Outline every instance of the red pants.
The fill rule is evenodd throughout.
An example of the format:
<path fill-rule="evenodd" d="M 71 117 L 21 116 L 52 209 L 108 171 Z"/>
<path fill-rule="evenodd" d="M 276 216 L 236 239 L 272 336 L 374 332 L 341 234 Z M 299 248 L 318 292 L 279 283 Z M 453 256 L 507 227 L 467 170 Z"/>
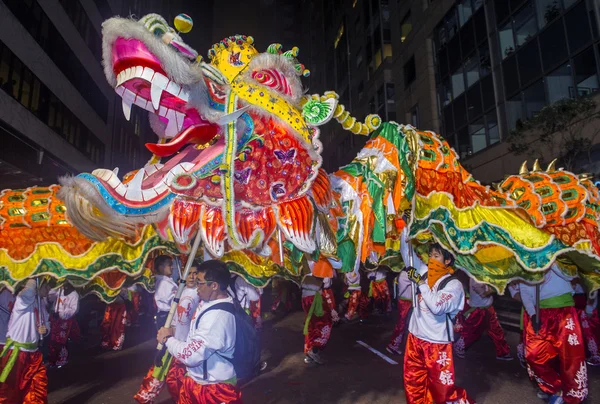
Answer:
<path fill-rule="evenodd" d="M 259 297 L 259 300 L 254 301 L 250 301 L 250 306 L 249 310 L 250 312 L 249 314 L 253 321 L 254 326 L 258 329 L 262 328 L 261 306 L 261 300 Z"/>
<path fill-rule="evenodd" d="M 203 385 L 195 382 L 192 378 L 186 376 L 183 381 L 183 386 L 178 403 L 179 404 L 240 404 L 242 403 L 240 390 L 234 385 L 223 383 Z"/>
<path fill-rule="evenodd" d="M 165 379 L 164 381 L 160 381 L 153 377 L 154 366 L 152 366 L 144 378 L 140 389 L 134 397 L 134 400 L 140 403 L 152 403 L 160 393 L 166 384 L 169 392 L 175 403 L 179 401 L 180 396 L 186 371 L 185 365 L 173 358 Z"/>
<path fill-rule="evenodd" d="M 495 310 L 492 306 L 487 308 L 476 308 L 464 317 L 463 315 L 462 328 L 459 339 L 455 344 L 455 349 L 462 354 L 487 331 L 488 336 L 491 338 L 495 346 L 496 356 L 500 357 L 510 354 L 510 348 L 506 341 L 503 330 L 499 323 Z"/>
<path fill-rule="evenodd" d="M 577 309 L 577 311 L 581 326 L 588 360 L 593 364 L 596 365 L 600 364 L 600 355 L 598 347 L 598 339 L 600 336 L 600 322 L 598 318 L 597 310 L 594 310 L 592 314 L 588 315 L 584 310 Z"/>
<path fill-rule="evenodd" d="M 52 366 L 63 366 L 67 364 L 68 360 L 68 351 L 66 346 L 69 339 L 76 340 L 80 338 L 80 330 L 77 322 L 75 318 L 65 320 L 58 318 L 53 318 L 51 321 L 51 329 L 50 340 L 48 348 L 48 363 Z"/>
<path fill-rule="evenodd" d="M 372 281 L 372 293 L 374 301 L 375 306 L 378 306 L 382 312 L 391 313 L 391 297 L 388 286 L 387 281 L 384 279 L 377 281 Z"/>
<path fill-rule="evenodd" d="M 525 348 L 530 376 L 536 380 L 540 388 L 548 394 L 563 393 L 563 398 L 566 403 L 580 403 L 588 394 L 587 379 L 587 369 L 585 361 L 585 352 L 581 327 L 574 307 L 563 307 L 565 308 L 540 309 L 540 328 L 538 334 L 534 331 L 529 318 L 525 317 Z M 555 364 L 559 370 L 555 370 Z"/>
<path fill-rule="evenodd" d="M 401 346 L 403 339 L 404 333 L 409 320 L 409 314 L 412 307 L 412 301 L 410 301 L 399 299 L 398 302 L 398 318 L 388 347 L 394 351 L 401 352 Z"/>
<path fill-rule="evenodd" d="M 16 362 L 7 378 L 5 383 L 0 383 L 0 403 L 5 404 L 14 404 L 18 403 L 31 404 L 47 404 L 47 388 L 48 382 L 46 370 L 42 361 L 42 353 L 38 351 L 34 352 L 28 352 L 20 351 Z M 1 358 L 0 373 L 8 361 L 11 351 Z"/>
<path fill-rule="evenodd" d="M 469 404 L 474 403 L 463 388 L 455 386 L 454 363 L 453 359 L 452 344 L 433 343 L 420 339 L 409 333 L 405 350 L 404 365 L 404 388 L 408 404 L 422 404 L 454 402 Z"/>
<path fill-rule="evenodd" d="M 274 287 L 275 296 L 272 305 L 271 311 L 276 311 L 280 304 L 284 302 L 285 311 L 288 312 L 292 310 L 292 303 L 290 295 L 289 286 L 286 281 L 279 281 Z"/>
<path fill-rule="evenodd" d="M 333 322 L 335 323 L 339 321 L 339 317 L 338 313 L 336 309 L 335 296 L 333 290 L 330 288 L 326 288 L 328 289 L 323 289 L 322 293 L 323 299 L 325 304 L 329 305 Z"/>
<path fill-rule="evenodd" d="M 308 332 L 305 336 L 304 352 L 306 353 L 314 348 L 323 349 L 326 345 L 330 337 L 332 325 L 332 319 L 329 305 L 324 300 L 323 305 L 323 316 L 319 317 L 313 314 L 309 321 Z M 314 296 L 307 296 L 302 298 L 302 306 L 304 311 L 307 315 L 314 300 Z"/>
<path fill-rule="evenodd" d="M 359 290 L 350 290 L 352 291 L 348 291 L 349 295 L 348 300 L 348 306 L 346 311 L 345 316 L 347 320 L 351 320 L 357 312 L 359 307 L 360 297 L 361 299 L 361 291 Z"/>
<path fill-rule="evenodd" d="M 102 339 L 101 346 L 106 349 L 112 349 L 117 351 L 122 349 L 125 337 L 125 326 L 127 322 L 127 312 L 125 303 L 116 302 L 108 305 L 106 307 L 103 321 L 101 325 L 102 333 L 103 334 Z"/>

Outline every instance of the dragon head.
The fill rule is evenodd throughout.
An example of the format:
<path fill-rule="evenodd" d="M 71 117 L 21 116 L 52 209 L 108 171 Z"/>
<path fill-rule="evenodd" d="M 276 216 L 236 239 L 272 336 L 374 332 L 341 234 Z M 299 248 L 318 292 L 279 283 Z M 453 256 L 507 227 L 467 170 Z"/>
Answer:
<path fill-rule="evenodd" d="M 206 63 L 160 15 L 149 14 L 139 20 L 112 18 L 103 23 L 103 60 L 106 78 L 122 99 L 123 112 L 128 119 L 134 105 L 149 111 L 150 125 L 158 137 L 158 142 L 146 146 L 154 155 L 148 165 L 120 180 L 117 170 L 100 169 L 60 180 L 63 186 L 61 196 L 67 205 L 70 221 L 91 239 L 102 239 L 108 236 L 128 234 L 140 223 L 155 223 L 165 237 L 168 229 L 179 244 L 186 244 L 198 223 L 198 210 L 217 209 L 226 225 L 230 243 L 233 248 L 247 248 L 251 241 L 236 236 L 235 219 L 246 212 L 257 212 L 272 206 L 301 198 L 309 193 L 322 162 L 318 127 L 334 117 L 354 133 L 368 134 L 378 122 L 378 116 L 368 117 L 369 125 L 358 122 L 344 110 L 335 93 L 327 93 L 323 96 L 305 96 L 300 77 L 310 74 L 297 59 L 298 47 L 283 53 L 281 45 L 272 43 L 264 53 L 257 51 L 250 36 L 238 35 L 226 38 L 213 46 Z"/>

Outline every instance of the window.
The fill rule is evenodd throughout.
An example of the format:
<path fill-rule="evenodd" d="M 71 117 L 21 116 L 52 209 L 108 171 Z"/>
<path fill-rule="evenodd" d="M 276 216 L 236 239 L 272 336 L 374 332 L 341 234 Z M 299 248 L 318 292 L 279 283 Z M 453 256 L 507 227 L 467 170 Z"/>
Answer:
<path fill-rule="evenodd" d="M 542 71 L 539 53 L 539 47 L 537 41 L 532 41 L 518 51 L 518 58 L 520 77 L 522 85 L 526 85 L 542 75 Z"/>
<path fill-rule="evenodd" d="M 568 41 L 570 52 L 573 53 L 581 49 L 593 39 L 588 21 L 588 16 L 585 1 L 582 1 L 565 15 L 565 22 L 568 35 Z"/>
<path fill-rule="evenodd" d="M 444 108 L 443 114 L 444 120 L 444 134 L 447 138 L 454 130 L 454 125 L 453 110 L 452 106 L 448 106 L 450 107 Z"/>
<path fill-rule="evenodd" d="M 520 88 L 517 66 L 516 57 L 513 56 L 502 63 L 502 67 L 503 73 L 504 83 L 506 94 L 510 96 Z"/>
<path fill-rule="evenodd" d="M 542 80 L 540 80 L 524 91 L 524 97 L 526 113 L 526 117 L 530 118 L 536 113 L 544 106 L 546 105 L 545 95 L 544 84 Z"/>
<path fill-rule="evenodd" d="M 515 129 L 518 121 L 523 120 L 523 105 L 520 93 L 510 99 L 506 101 L 506 109 L 508 128 L 510 132 Z"/>
<path fill-rule="evenodd" d="M 495 104 L 495 95 L 494 90 L 493 79 L 491 75 L 489 75 L 481 80 L 482 93 L 483 97 L 483 109 L 486 110 L 494 106 Z"/>
<path fill-rule="evenodd" d="M 457 135 L 458 141 L 458 153 L 461 159 L 464 159 L 472 154 L 472 150 L 469 136 L 468 127 L 466 127 L 458 131 Z"/>
<path fill-rule="evenodd" d="M 472 152 L 475 153 L 487 147 L 486 132 L 485 122 L 484 122 L 483 118 L 476 121 L 469 125 L 469 133 L 471 138 L 472 148 Z"/>
<path fill-rule="evenodd" d="M 415 61 L 414 54 L 404 66 L 403 68 L 404 78 L 404 84 L 405 88 L 408 88 L 411 83 L 416 79 L 416 70 Z"/>
<path fill-rule="evenodd" d="M 528 3 L 514 18 L 514 24 L 516 40 L 517 47 L 521 46 L 531 39 L 533 35 L 537 34 L 537 26 L 535 18 L 534 9 L 532 3 Z"/>
<path fill-rule="evenodd" d="M 418 104 L 411 109 L 411 125 L 418 129 L 419 126 L 419 111 Z"/>
<path fill-rule="evenodd" d="M 102 61 L 101 44 L 102 42 L 100 37 L 94 28 L 92 23 L 79 1 L 65 0 L 59 0 L 65 11 L 90 49 L 95 58 L 99 61 Z"/>
<path fill-rule="evenodd" d="M 442 82 L 440 86 L 440 105 L 445 106 L 447 106 L 452 100 L 452 88 L 450 84 L 450 80 L 451 79 L 447 78 L 442 81 Z"/>
<path fill-rule="evenodd" d="M 510 12 L 509 6 L 509 2 L 506 0 L 495 0 L 494 2 L 494 6 L 496 17 L 496 22 L 498 23 L 502 22 L 505 18 L 509 16 Z"/>
<path fill-rule="evenodd" d="M 462 27 L 468 19 L 472 16 L 473 12 L 473 9 L 471 4 L 471 0 L 463 0 L 458 2 L 457 7 L 459 22 L 460 26 Z"/>
<path fill-rule="evenodd" d="M 362 80 L 358 85 L 357 91 L 358 95 L 358 99 L 359 101 L 362 97 L 364 93 L 364 84 Z"/>
<path fill-rule="evenodd" d="M 469 120 L 471 120 L 479 116 L 483 112 L 482 105 L 483 105 L 481 97 L 481 92 L 480 85 L 476 84 L 467 91 L 467 108 Z"/>
<path fill-rule="evenodd" d="M 475 55 L 465 61 L 465 71 L 467 83 L 467 88 L 476 83 L 479 79 L 479 61 L 477 55 Z"/>
<path fill-rule="evenodd" d="M 503 27 L 499 29 L 498 34 L 499 32 L 500 47 L 501 55 L 502 59 L 503 59 L 515 52 L 515 46 L 513 34 L 512 25 L 509 20 Z"/>
<path fill-rule="evenodd" d="M 561 12 L 561 7 L 560 0 L 536 0 L 537 12 L 537 17 L 538 25 L 540 29 L 546 25 L 551 22 L 559 16 Z"/>
<path fill-rule="evenodd" d="M 572 81 L 571 64 L 565 64 L 548 75 L 545 79 L 548 95 L 548 102 L 553 103 L 562 99 L 570 97 L 570 90 L 573 86 Z"/>
<path fill-rule="evenodd" d="M 545 71 L 552 69 L 567 58 L 568 54 L 564 31 L 562 21 L 557 21 L 545 30 L 540 36 L 540 45 L 542 56 L 543 66 Z"/>
<path fill-rule="evenodd" d="M 588 48 L 587 50 L 574 58 L 575 82 L 577 90 L 577 96 L 584 96 L 599 91 L 599 82 L 595 57 L 593 48 Z"/>
<path fill-rule="evenodd" d="M 456 128 L 460 128 L 468 122 L 467 115 L 466 103 L 466 99 L 465 94 L 455 99 L 453 103 L 454 115 L 454 122 Z"/>
<path fill-rule="evenodd" d="M 452 74 L 451 79 L 452 80 L 453 98 L 455 99 L 463 93 L 465 89 L 463 70 L 462 66 L 459 69 Z"/>
<path fill-rule="evenodd" d="M 386 83 L 385 86 L 386 95 L 386 99 L 388 103 L 395 103 L 395 91 L 394 84 L 392 83 Z"/>
<path fill-rule="evenodd" d="M 500 136 L 498 127 L 497 116 L 495 111 L 487 114 L 486 117 L 486 122 L 490 145 L 496 143 L 500 141 Z"/>
<path fill-rule="evenodd" d="M 409 10 L 402 20 L 400 24 L 401 36 L 401 42 L 404 42 L 409 34 L 412 30 L 412 25 L 410 20 L 411 18 L 411 11 Z"/>
<path fill-rule="evenodd" d="M 489 50 L 487 43 L 479 48 L 479 76 L 483 77 L 491 73 L 491 62 Z"/>

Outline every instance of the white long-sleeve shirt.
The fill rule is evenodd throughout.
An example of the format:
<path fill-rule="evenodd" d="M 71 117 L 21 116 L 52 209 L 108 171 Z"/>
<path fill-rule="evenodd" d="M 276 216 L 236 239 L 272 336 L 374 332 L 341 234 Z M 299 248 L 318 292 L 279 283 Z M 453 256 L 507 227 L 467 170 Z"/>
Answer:
<path fill-rule="evenodd" d="M 79 295 L 74 289 L 72 292 L 65 296 L 63 287 L 50 291 L 48 300 L 52 303 L 52 308 L 53 312 L 58 314 L 59 318 L 63 320 L 67 320 L 75 316 L 79 309 Z"/>
<path fill-rule="evenodd" d="M 323 282 L 321 278 L 319 278 L 309 275 L 304 277 L 301 285 L 302 293 L 302 297 L 313 296 L 322 288 Z"/>
<path fill-rule="evenodd" d="M 493 303 L 493 296 L 484 297 L 483 294 L 489 292 L 490 288 L 488 285 L 478 282 L 471 278 L 470 277 L 469 290 L 469 297 L 468 302 L 471 307 L 475 308 L 490 307 Z"/>
<path fill-rule="evenodd" d="M 24 351 L 33 352 L 37 351 L 37 343 L 39 339 L 38 326 L 42 323 L 50 332 L 50 326 L 49 315 L 46 309 L 45 299 L 41 300 L 41 309 L 38 304 L 37 293 L 35 283 L 28 285 L 17 295 L 8 325 L 8 330 L 6 336 L 19 343 L 32 343 L 36 345 L 35 349 L 29 350 L 23 349 Z M 41 315 L 41 320 L 37 319 Z"/>
<path fill-rule="evenodd" d="M 174 316 L 172 324 L 175 328 L 174 337 L 179 340 L 184 341 L 186 340 L 189 334 L 190 326 L 192 319 L 200 301 L 196 288 L 190 288 L 186 287 L 183 292 L 178 305 L 175 317 Z"/>
<path fill-rule="evenodd" d="M 554 263 L 549 270 L 545 273 L 543 282 L 540 286 L 540 301 L 568 293 L 573 294 L 573 289 L 570 281 L 571 279 L 565 276 Z M 529 285 L 523 282 L 520 286 L 521 298 L 526 311 L 531 316 L 535 315 L 536 285 Z"/>
<path fill-rule="evenodd" d="M 0 344 L 5 344 L 6 340 L 6 335 L 11 312 L 15 301 L 14 295 L 7 289 L 3 289 L 0 293 Z"/>
<path fill-rule="evenodd" d="M 258 289 L 246 282 L 243 277 L 236 275 L 234 283 L 236 299 L 240 304 L 241 307 L 245 309 L 249 309 L 252 301 L 256 301 L 260 299 L 260 295 Z M 230 287 L 230 292 L 233 292 Z"/>
<path fill-rule="evenodd" d="M 226 359 L 221 357 L 220 355 L 232 358 L 235 350 L 236 329 L 234 315 L 222 310 L 213 310 L 203 315 L 196 326 L 196 319 L 211 306 L 223 302 L 233 303 L 233 299 L 230 297 L 203 303 L 198 309 L 192 319 L 190 330 L 186 342 L 175 338 L 169 338 L 166 343 L 167 349 L 173 356 L 187 367 L 187 374 L 197 382 L 205 384 L 219 383 L 230 380 L 236 376 L 233 365 Z M 207 360 L 207 380 L 204 381 L 203 362 Z"/>
<path fill-rule="evenodd" d="M 350 272 L 345 274 L 344 281 L 348 287 L 348 291 L 361 290 L 361 286 L 360 281 L 361 277 L 360 272 L 356 270 L 357 271 Z"/>
<path fill-rule="evenodd" d="M 170 310 L 171 304 L 177 292 L 178 287 L 176 283 L 169 277 L 161 275 L 156 275 L 156 288 L 154 297 L 157 308 L 159 312 L 167 312 Z"/>
<path fill-rule="evenodd" d="M 442 290 L 438 290 L 441 281 L 451 275 L 445 275 L 436 282 L 431 290 L 426 282 L 419 287 L 420 293 L 418 296 L 418 308 L 414 309 L 409 324 L 409 332 L 418 338 L 435 343 L 449 343 L 454 340 L 453 325 L 447 318 L 448 313 L 454 318 L 464 307 L 464 303 L 465 297 L 463 287 L 460 281 L 456 279 L 451 280 Z"/>
<path fill-rule="evenodd" d="M 412 289 L 411 282 L 406 271 L 402 271 L 398 276 L 397 295 L 399 299 L 408 300 L 412 300 Z"/>
<path fill-rule="evenodd" d="M 405 266 L 409 266 L 411 262 L 410 259 L 410 248 L 409 244 L 410 242 L 406 240 L 408 230 L 405 226 L 401 235 L 401 248 L 400 250 Z M 421 276 L 425 274 L 428 270 L 427 265 L 421 261 L 419 257 L 413 248 L 412 253 L 412 265 L 418 272 Z"/>

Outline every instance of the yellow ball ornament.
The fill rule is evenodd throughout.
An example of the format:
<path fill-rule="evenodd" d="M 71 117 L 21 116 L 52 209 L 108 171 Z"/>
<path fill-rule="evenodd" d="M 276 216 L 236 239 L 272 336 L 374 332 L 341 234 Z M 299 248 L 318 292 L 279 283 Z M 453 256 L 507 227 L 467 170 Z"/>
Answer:
<path fill-rule="evenodd" d="M 174 24 L 175 27 L 178 32 L 183 33 L 187 33 L 191 31 L 193 27 L 193 21 L 191 17 L 189 15 L 185 14 L 179 14 L 179 15 L 175 17 Z"/>

